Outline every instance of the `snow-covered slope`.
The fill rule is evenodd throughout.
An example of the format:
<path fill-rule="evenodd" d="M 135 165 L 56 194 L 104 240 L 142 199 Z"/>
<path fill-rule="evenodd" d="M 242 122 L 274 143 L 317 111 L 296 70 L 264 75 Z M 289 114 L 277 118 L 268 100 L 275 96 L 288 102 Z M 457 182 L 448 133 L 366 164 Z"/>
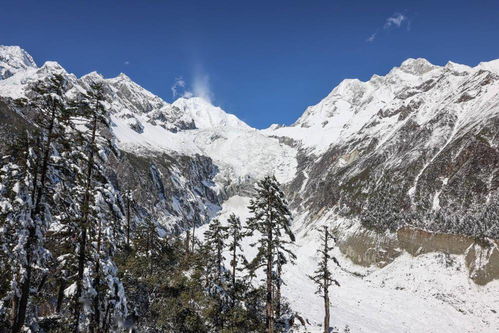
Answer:
<path fill-rule="evenodd" d="M 385 268 L 366 267 L 353 264 L 337 247 L 334 253 L 343 268 L 332 267 L 334 276 L 340 283 L 341 287 L 331 287 L 331 322 L 338 332 L 345 332 L 346 327 L 350 327 L 350 332 L 363 333 L 398 333 L 402 332 L 421 333 L 473 333 L 477 332 L 490 333 L 499 332 L 499 316 L 497 312 L 499 305 L 499 279 L 484 286 L 479 286 L 470 282 L 463 256 L 434 252 L 414 257 L 406 252 Z M 304 227 L 303 221 L 296 221 L 295 230 L 297 241 L 293 250 L 297 256 L 296 265 L 285 267 L 283 294 L 290 303 L 308 322 L 307 329 L 303 332 L 322 333 L 323 305 L 322 300 L 315 293 L 315 286 L 307 276 L 313 274 L 318 262 L 316 251 L 320 243 L 317 227 L 324 224 L 335 227 L 350 223 L 338 217 L 334 219 L 325 219 L 318 221 L 314 226 Z M 250 215 L 248 209 L 249 197 L 233 196 L 224 203 L 218 218 L 224 223 L 232 212 L 245 221 Z M 246 239 L 242 249 L 249 260 L 256 254 L 256 249 L 249 245 L 255 240 Z M 209 226 L 204 226 L 197 231 L 200 239 Z"/>
<path fill-rule="evenodd" d="M 296 167 L 296 150 L 279 142 L 279 140 L 264 135 L 257 130 L 250 127 L 232 115 L 198 97 L 188 99 L 182 98 L 174 102 L 172 106 L 179 109 L 184 118 L 193 120 L 194 128 L 180 131 L 174 133 L 166 130 L 161 126 L 150 123 L 144 115 L 134 115 L 134 124 L 139 124 L 141 131 L 136 131 L 130 124 L 130 118 L 124 118 L 113 114 L 113 130 L 116 135 L 120 145 L 125 149 L 144 153 L 148 150 L 156 151 L 161 150 L 178 152 L 189 155 L 198 154 L 210 157 L 220 169 L 217 178 L 221 184 L 235 183 L 241 185 L 250 184 L 268 174 L 275 174 L 282 182 L 289 182 L 294 175 Z"/>

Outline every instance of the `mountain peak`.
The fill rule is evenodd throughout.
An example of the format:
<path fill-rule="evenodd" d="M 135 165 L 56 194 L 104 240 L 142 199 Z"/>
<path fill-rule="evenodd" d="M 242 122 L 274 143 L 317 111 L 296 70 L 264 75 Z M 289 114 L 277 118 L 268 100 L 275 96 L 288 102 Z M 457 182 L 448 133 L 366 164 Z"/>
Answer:
<path fill-rule="evenodd" d="M 0 79 L 5 79 L 13 75 L 19 71 L 24 70 L 30 67 L 36 68 L 37 66 L 32 57 L 25 50 L 18 46 L 6 46 L 0 45 Z"/>
<path fill-rule="evenodd" d="M 129 76 L 124 73 L 121 73 L 114 79 L 119 80 L 128 81 L 132 81 L 132 80 Z"/>
<path fill-rule="evenodd" d="M 497 74 L 499 74 L 499 59 L 495 59 L 487 62 L 479 62 L 481 63 L 477 66 L 481 69 L 487 70 L 493 72 Z"/>
<path fill-rule="evenodd" d="M 104 77 L 99 73 L 95 71 L 93 71 L 89 73 L 82 76 L 81 79 L 84 81 L 88 81 L 88 80 L 93 82 L 94 81 L 99 81 L 104 79 Z"/>
<path fill-rule="evenodd" d="M 461 64 L 460 64 L 450 61 L 449 60 L 445 66 L 445 68 L 449 69 L 453 71 L 460 72 L 466 72 L 470 70 L 471 68 L 471 67 Z"/>
<path fill-rule="evenodd" d="M 408 58 L 403 62 L 399 68 L 405 72 L 412 73 L 410 74 L 420 75 L 430 71 L 437 67 L 429 62 L 429 61 L 423 58 Z"/>
<path fill-rule="evenodd" d="M 171 104 L 181 110 L 187 118 L 190 118 L 194 121 L 196 128 L 201 129 L 220 127 L 232 127 L 244 129 L 250 129 L 252 128 L 232 114 L 226 113 L 224 110 L 217 106 L 212 105 L 209 101 L 201 97 L 189 97 L 191 98 L 181 97 Z"/>

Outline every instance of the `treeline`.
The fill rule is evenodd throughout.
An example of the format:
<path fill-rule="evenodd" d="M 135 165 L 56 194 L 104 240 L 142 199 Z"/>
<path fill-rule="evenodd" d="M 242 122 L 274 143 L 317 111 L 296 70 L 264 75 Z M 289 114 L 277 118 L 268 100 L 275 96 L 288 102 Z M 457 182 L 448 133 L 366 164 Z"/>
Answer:
<path fill-rule="evenodd" d="M 243 224 L 237 216 L 231 215 L 227 221 L 212 220 L 201 242 L 193 230 L 184 234 L 167 234 L 151 215 L 140 214 L 131 189 L 120 190 L 108 177 L 108 159 L 120 152 L 113 144 L 104 86 L 99 81 L 87 85 L 85 91 L 72 89 L 62 75 L 53 75 L 49 79 L 35 83 L 27 100 L 17 101 L 30 111 L 26 133 L 22 133 L 1 157 L 0 180 L 0 332 L 134 332 L 286 332 L 303 319 L 294 313 L 282 296 L 283 268 L 297 259 L 291 249 L 294 238 L 291 228 L 292 217 L 279 184 L 274 177 L 267 177 L 257 183 L 255 196 L 250 202 L 251 217 Z M 321 265 L 313 277 L 325 302 L 326 313 L 329 319 L 329 300 L 327 291 L 333 280 L 328 269 L 329 234 L 325 234 L 326 240 Z M 255 258 L 246 258 L 241 245 L 249 242 L 257 250 Z M 120 184 L 126 184 L 126 180 L 118 180 Z"/>

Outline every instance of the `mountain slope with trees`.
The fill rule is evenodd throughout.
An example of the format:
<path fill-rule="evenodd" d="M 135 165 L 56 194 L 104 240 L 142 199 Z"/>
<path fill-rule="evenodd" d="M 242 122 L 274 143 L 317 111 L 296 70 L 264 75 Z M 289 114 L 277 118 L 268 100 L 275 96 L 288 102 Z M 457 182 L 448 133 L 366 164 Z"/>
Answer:
<path fill-rule="evenodd" d="M 181 99 L 171 104 L 145 90 L 124 74 L 107 80 L 95 72 L 78 78 L 53 61 L 40 66 L 20 47 L 0 47 L 0 151 L 2 156 L 0 198 L 1 324 L 18 333 L 24 323 L 36 331 L 107 331 L 130 329 L 175 332 L 229 332 L 294 331 L 323 322 L 317 316 L 332 307 L 331 326 L 339 322 L 363 332 L 371 326 L 395 332 L 403 326 L 378 322 L 367 313 L 376 299 L 393 306 L 395 291 L 381 291 L 382 275 L 409 289 L 391 269 L 407 270 L 413 260 L 427 262 L 437 273 L 438 293 L 427 292 L 429 285 L 402 295 L 426 302 L 445 314 L 462 297 L 439 283 L 448 271 L 460 266 L 458 290 L 468 281 L 496 291 L 499 259 L 497 195 L 499 183 L 498 171 L 499 62 L 483 63 L 473 68 L 452 63 L 440 67 L 421 59 L 410 59 L 384 76 L 373 76 L 368 82 L 345 80 L 317 105 L 309 108 L 294 125 L 257 130 L 201 98 Z M 489 329 L 496 313 L 481 289 L 463 289 L 471 308 L 484 299 L 483 310 L 469 311 L 469 325 Z M 367 317 L 357 323 L 350 319 L 352 308 L 343 289 L 350 290 L 354 286 L 368 294 L 367 284 L 374 289 L 372 300 L 357 309 Z M 319 239 L 311 235 L 319 225 L 327 225 L 325 238 L 336 238 L 335 250 L 324 244 L 317 272 L 312 269 Z M 305 302 L 322 303 L 313 293 L 313 281 L 319 284 L 323 305 L 316 311 Z M 233 198 L 254 198 L 244 208 L 231 206 Z M 328 260 L 339 259 L 343 265 L 329 269 Z M 329 288 L 337 276 L 343 288 Z M 418 308 L 405 319 L 425 312 Z M 343 295 L 339 300 L 326 291 Z M 433 321 L 444 332 L 446 328 Z"/>

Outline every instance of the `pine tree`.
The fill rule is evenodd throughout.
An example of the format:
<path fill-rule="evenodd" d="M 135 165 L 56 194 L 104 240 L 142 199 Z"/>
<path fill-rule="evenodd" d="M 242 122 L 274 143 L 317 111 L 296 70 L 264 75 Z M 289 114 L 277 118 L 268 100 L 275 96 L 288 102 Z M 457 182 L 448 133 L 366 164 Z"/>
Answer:
<path fill-rule="evenodd" d="M 1 288 L 4 296 L 0 305 L 0 316 L 7 325 L 13 331 L 19 332 L 24 324 L 27 312 L 30 306 L 29 301 L 31 294 L 31 287 L 37 278 L 45 274 L 49 255 L 44 246 L 44 236 L 48 227 L 50 216 L 45 200 L 39 213 L 34 214 L 34 193 L 36 185 L 36 178 L 39 158 L 33 141 L 28 135 L 22 147 L 18 145 L 14 155 L 7 156 L 5 163 L 0 171 L 0 243 L 2 247 L 0 257 L 0 278 L 7 284 Z M 10 315 L 6 312 L 10 303 Z M 8 314 L 11 318 L 5 318 Z"/>
<path fill-rule="evenodd" d="M 205 239 L 204 246 L 206 253 L 211 255 L 206 258 L 207 262 L 207 271 L 208 275 L 212 281 L 220 286 L 222 282 L 222 275 L 225 257 L 224 258 L 223 252 L 226 246 L 227 232 L 227 228 L 223 226 L 218 219 L 214 219 L 210 224 L 208 230 L 204 233 Z"/>
<path fill-rule="evenodd" d="M 123 288 L 117 276 L 117 269 L 113 261 L 116 246 L 125 242 L 122 232 L 124 228 L 123 204 L 118 193 L 106 176 L 104 166 L 106 159 L 106 150 L 113 152 L 112 148 L 107 150 L 109 144 L 100 132 L 109 125 L 103 94 L 103 87 L 101 83 L 93 83 L 85 95 L 81 96 L 76 106 L 78 116 L 73 122 L 80 124 L 79 129 L 75 134 L 72 148 L 80 171 L 77 175 L 72 190 L 78 200 L 74 205 L 79 210 L 77 223 L 74 227 L 78 239 L 76 249 L 76 263 L 75 291 L 73 301 L 73 328 L 76 333 L 82 328 L 88 327 L 92 331 L 107 329 L 111 323 L 126 313 L 126 304 Z M 82 304 L 93 304 L 85 307 L 82 317 Z"/>
<path fill-rule="evenodd" d="M 274 296 L 274 289 L 276 280 L 275 275 L 276 262 L 279 265 L 283 264 L 280 259 L 276 261 L 276 255 L 279 259 L 282 253 L 283 256 L 295 257 L 288 245 L 296 239 L 291 230 L 291 214 L 289 210 L 283 193 L 277 180 L 273 177 L 268 176 L 257 183 L 256 190 L 256 195 L 250 202 L 249 208 L 252 216 L 248 221 L 248 228 L 251 234 L 258 232 L 260 239 L 252 246 L 258 245 L 258 254 L 250 264 L 250 267 L 253 271 L 263 266 L 266 277 L 266 331 L 269 333 L 274 333 L 275 321 L 274 304 L 276 300 Z M 289 237 L 289 241 L 284 238 L 284 236 Z"/>
<path fill-rule="evenodd" d="M 12 218 L 23 218 L 19 223 L 24 229 L 18 231 L 19 241 L 15 249 L 24 256 L 19 272 L 12 282 L 16 292 L 12 294 L 11 323 L 11 332 L 20 332 L 25 323 L 28 310 L 34 282 L 39 284 L 36 292 L 41 290 L 47 279 L 47 260 L 42 264 L 40 260 L 40 254 L 45 242 L 45 234 L 52 220 L 54 186 L 54 181 L 56 177 L 56 166 L 59 158 L 57 148 L 60 144 L 65 128 L 64 124 L 68 116 L 64 93 L 66 83 L 63 77 L 59 75 L 52 75 L 44 81 L 37 82 L 32 88 L 31 102 L 28 106 L 34 111 L 35 115 L 33 121 L 35 128 L 30 135 L 31 139 L 29 144 L 24 150 L 27 154 L 25 159 L 20 164 L 16 162 L 17 158 L 16 154 L 11 155 L 11 165 L 23 166 L 20 174 L 16 173 L 9 176 L 7 171 L 4 177 L 18 177 L 22 173 L 26 178 L 21 182 L 25 184 L 23 198 L 26 204 L 22 210 L 27 209 L 29 213 L 29 218 L 7 214 Z M 33 314 L 36 309 L 32 309 L 28 313 Z M 44 267 L 41 272 L 40 267 Z"/>
<path fill-rule="evenodd" d="M 330 245 L 334 240 L 327 226 L 323 226 L 321 233 L 321 248 L 317 251 L 321 258 L 317 268 L 313 275 L 309 276 L 309 277 L 317 286 L 316 294 L 320 295 L 323 299 L 325 312 L 324 317 L 324 333 L 329 333 L 330 323 L 330 307 L 329 288 L 333 283 L 338 286 L 341 285 L 332 276 L 329 266 L 330 261 L 339 266 L 339 263 L 335 257 L 331 255 L 331 251 L 334 247 Z"/>
<path fill-rule="evenodd" d="M 146 262 L 143 272 L 145 276 L 151 276 L 153 273 L 155 260 L 166 244 L 166 240 L 159 236 L 158 231 L 160 227 L 151 215 L 144 217 L 141 223 L 137 226 L 135 236 L 133 243 L 136 253 L 143 255 Z"/>
<path fill-rule="evenodd" d="M 214 324 L 216 328 L 221 329 L 224 325 L 224 320 L 225 300 L 227 297 L 225 289 L 225 282 L 223 277 L 225 257 L 223 253 L 226 247 L 227 232 L 227 228 L 223 226 L 218 219 L 215 219 L 210 222 L 209 228 L 204 234 L 203 254 L 204 254 L 206 262 L 205 266 L 206 284 L 208 292 L 214 299 L 215 303 Z"/>
<path fill-rule="evenodd" d="M 248 263 L 242 252 L 241 242 L 245 237 L 246 235 L 242 227 L 241 221 L 235 214 L 231 214 L 227 222 L 227 232 L 229 240 L 228 247 L 231 257 L 230 265 L 231 269 L 231 289 L 232 307 L 237 301 L 237 293 L 236 272 L 242 270 L 240 266 L 241 263 L 245 265 Z"/>

